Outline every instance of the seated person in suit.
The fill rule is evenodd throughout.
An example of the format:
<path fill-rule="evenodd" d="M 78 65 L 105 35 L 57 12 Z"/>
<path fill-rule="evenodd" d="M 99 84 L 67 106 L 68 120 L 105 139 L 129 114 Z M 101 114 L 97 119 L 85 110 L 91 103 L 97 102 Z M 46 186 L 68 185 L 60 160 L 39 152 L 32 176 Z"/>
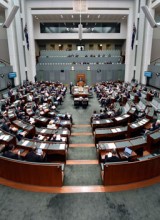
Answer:
<path fill-rule="evenodd" d="M 20 152 L 19 151 L 16 153 L 14 152 L 15 146 L 11 144 L 9 144 L 5 149 L 5 150 L 2 155 L 2 156 L 13 159 L 19 159 Z"/>
<path fill-rule="evenodd" d="M 62 142 L 62 140 L 61 135 L 59 135 L 53 134 L 53 135 L 50 140 L 50 141 L 57 142 Z"/>
<path fill-rule="evenodd" d="M 26 161 L 35 162 L 43 162 L 44 160 L 43 155 L 43 151 L 39 151 L 39 148 L 38 150 L 35 146 L 26 156 L 25 159 Z"/>
<path fill-rule="evenodd" d="M 137 114 L 137 118 L 143 118 L 145 115 L 145 110 L 141 109 L 139 113 Z"/>
<path fill-rule="evenodd" d="M 10 122 L 6 122 L 3 118 L 1 127 L 4 131 L 9 132 L 11 131 L 10 127 L 11 123 Z"/>
<path fill-rule="evenodd" d="M 156 129 L 160 128 L 160 120 L 156 120 L 158 121 L 152 123 L 149 129 L 148 129 L 142 132 L 144 132 L 144 135 L 143 135 L 145 139 L 147 137 L 145 136 L 151 132 L 151 131 L 155 131 Z"/>
<path fill-rule="evenodd" d="M 118 157 L 115 149 L 113 149 L 112 152 L 111 152 L 107 155 L 105 157 L 105 163 L 108 162 L 117 162 L 121 161 L 119 157 Z"/>

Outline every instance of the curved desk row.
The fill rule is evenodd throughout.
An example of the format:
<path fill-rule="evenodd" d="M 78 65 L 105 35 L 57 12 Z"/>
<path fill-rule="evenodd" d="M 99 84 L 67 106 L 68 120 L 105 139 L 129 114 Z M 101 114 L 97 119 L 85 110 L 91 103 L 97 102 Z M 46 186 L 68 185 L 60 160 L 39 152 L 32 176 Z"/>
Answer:
<path fill-rule="evenodd" d="M 99 128 L 95 129 L 94 134 L 95 143 L 98 143 L 98 141 L 108 140 L 113 139 L 117 139 L 128 138 L 138 135 L 140 131 L 144 130 L 143 129 L 150 121 L 149 119 L 143 118 L 145 119 L 140 119 L 139 121 L 128 124 L 128 126 L 122 126 L 106 128 Z"/>
<path fill-rule="evenodd" d="M 53 187 L 53 186 L 57 187 L 61 187 L 63 182 L 62 164 L 46 163 L 36 163 L 23 161 L 6 158 L 0 156 L 0 168 L 1 166 L 0 173 L 0 177 L 8 180 L 20 183 L 33 185 L 44 186 L 48 186 Z"/>
<path fill-rule="evenodd" d="M 17 143 L 16 147 L 20 149 L 29 150 L 30 150 L 34 147 L 42 149 L 42 151 L 46 153 L 47 157 L 47 161 L 56 161 L 65 163 L 66 162 L 66 158 L 68 146 L 66 143 L 62 142 L 57 142 L 41 141 L 25 139 L 22 139 L 21 141 Z"/>
<path fill-rule="evenodd" d="M 147 141 L 142 137 L 137 137 L 133 138 L 130 138 L 122 140 L 120 140 L 112 142 L 104 142 L 102 141 L 97 144 L 97 148 L 99 151 L 99 161 L 102 162 L 102 159 L 105 154 L 111 151 L 113 150 L 111 149 L 115 149 L 118 155 L 122 152 L 124 152 L 124 149 L 127 147 L 133 150 L 133 151 L 137 151 L 142 157 L 144 149 L 145 150 L 147 150 Z"/>
<path fill-rule="evenodd" d="M 160 175 L 160 156 L 156 156 L 149 159 L 141 161 L 130 162 L 126 163 L 127 162 L 113 163 L 108 163 L 104 165 L 104 172 L 103 181 L 104 185 L 114 185 L 127 184 L 140 181 L 146 180 Z"/>
<path fill-rule="evenodd" d="M 130 120 L 130 116 L 129 114 L 125 114 L 120 116 L 119 116 L 112 119 L 107 119 L 93 120 L 91 126 L 92 124 L 92 129 L 93 131 L 98 128 L 103 128 L 115 126 L 120 125 L 126 125 Z"/>

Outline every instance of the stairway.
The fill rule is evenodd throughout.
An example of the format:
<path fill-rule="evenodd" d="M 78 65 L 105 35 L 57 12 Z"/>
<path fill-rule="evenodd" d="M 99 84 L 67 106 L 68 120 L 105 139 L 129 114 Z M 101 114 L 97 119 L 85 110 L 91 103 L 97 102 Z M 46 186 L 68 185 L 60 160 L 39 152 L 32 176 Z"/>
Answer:
<path fill-rule="evenodd" d="M 85 125 L 75 125 L 73 126 L 70 140 L 70 146 L 68 150 L 67 163 L 66 161 L 65 171 L 64 182 L 64 186 L 85 186 L 98 185 L 102 185 L 101 174 L 100 167 L 97 158 L 97 154 L 95 146 L 93 140 L 93 136 L 91 130 L 91 125 L 87 125 L 83 124 Z"/>

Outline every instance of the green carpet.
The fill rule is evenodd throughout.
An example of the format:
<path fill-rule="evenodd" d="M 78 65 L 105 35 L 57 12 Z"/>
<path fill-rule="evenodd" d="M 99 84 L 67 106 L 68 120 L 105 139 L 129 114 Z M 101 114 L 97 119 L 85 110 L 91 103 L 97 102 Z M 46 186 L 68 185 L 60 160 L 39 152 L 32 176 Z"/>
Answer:
<path fill-rule="evenodd" d="M 82 127 L 78 126 L 80 127 L 72 127 L 72 133 L 75 133 L 84 132 L 82 133 L 87 132 L 92 132 L 92 130 L 91 126 L 89 127 Z"/>
<path fill-rule="evenodd" d="M 65 168 L 64 185 L 65 186 L 72 186 L 70 185 L 77 186 L 96 185 L 100 185 L 102 184 L 102 180 L 101 175 L 100 165 L 66 165 Z"/>
<path fill-rule="evenodd" d="M 91 147 L 79 147 L 77 148 L 69 148 L 68 153 L 68 158 L 66 159 L 71 160 L 96 160 L 97 158 L 96 152 L 96 148 L 94 147 L 95 148 Z"/>
<path fill-rule="evenodd" d="M 85 109 L 81 107 L 77 108 L 75 108 L 73 101 L 73 97 L 69 94 L 67 93 L 65 98 L 64 101 L 61 106 L 58 106 L 58 110 L 62 113 L 68 112 L 72 114 L 73 120 L 73 124 L 90 124 L 90 118 L 94 110 L 98 111 L 99 113 L 100 108 L 95 93 L 93 98 L 89 98 L 89 104 L 87 108 Z"/>
<path fill-rule="evenodd" d="M 0 186 L 0 219 L 3 220 L 68 220 L 138 220 L 159 220 L 160 206 L 160 183 L 151 187 L 130 191 L 111 193 L 99 193 L 65 194 L 34 193 L 12 189 L 4 186 Z"/>
<path fill-rule="evenodd" d="M 91 144 L 89 143 L 94 143 L 93 138 L 93 136 L 91 135 L 87 136 L 71 136 L 70 139 L 70 143 L 73 143 L 71 144 L 76 143 L 86 143 Z"/>

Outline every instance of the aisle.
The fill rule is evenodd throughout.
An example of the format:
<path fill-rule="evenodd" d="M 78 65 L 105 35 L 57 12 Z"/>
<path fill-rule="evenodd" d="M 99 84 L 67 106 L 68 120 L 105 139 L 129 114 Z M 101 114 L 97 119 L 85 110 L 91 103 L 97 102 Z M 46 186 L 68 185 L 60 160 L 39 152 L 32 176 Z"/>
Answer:
<path fill-rule="evenodd" d="M 91 115 L 94 110 L 99 110 L 99 105 L 95 96 L 89 100 L 89 105 L 85 110 L 81 107 L 75 108 L 73 104 L 73 100 L 69 93 L 67 94 L 64 102 L 62 106 L 64 108 L 59 112 L 68 112 L 72 114 L 73 119 L 73 123 L 70 140 L 70 146 L 68 150 L 67 160 L 66 162 L 64 180 L 64 186 L 85 186 L 102 185 L 101 172 L 100 167 L 98 162 L 96 149 L 94 143 L 92 131 L 90 124 L 90 119 Z"/>
<path fill-rule="evenodd" d="M 85 125 L 83 130 L 81 126 L 76 125 L 78 126 L 73 128 L 74 132 L 71 135 L 71 136 L 70 140 L 71 146 L 68 151 L 67 164 L 66 162 L 65 171 L 64 182 L 64 186 L 85 186 L 96 185 L 100 185 L 102 184 L 101 177 L 101 172 L 99 164 L 98 165 L 97 154 L 96 149 L 94 145 L 93 138 L 91 131 L 91 127 L 86 127 Z"/>

